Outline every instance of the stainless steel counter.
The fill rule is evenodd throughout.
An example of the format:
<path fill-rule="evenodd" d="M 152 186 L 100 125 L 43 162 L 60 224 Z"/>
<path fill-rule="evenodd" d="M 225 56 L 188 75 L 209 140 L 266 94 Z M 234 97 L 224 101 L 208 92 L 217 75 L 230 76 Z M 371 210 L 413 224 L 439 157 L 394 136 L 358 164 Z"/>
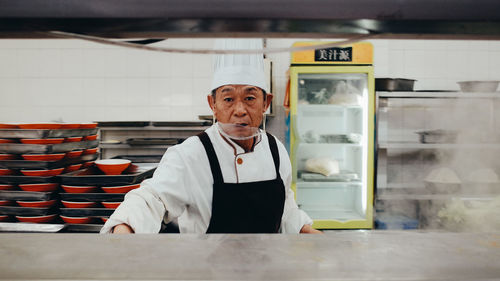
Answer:
<path fill-rule="evenodd" d="M 84 234 L 0 234 L 0 279 L 10 280 L 23 279 L 109 279 L 126 280 L 169 279 L 204 279 L 325 280 L 482 280 L 500 279 L 500 233 L 457 233 L 386 231 L 344 231 L 340 232 L 329 232 L 324 235 L 178 235 L 174 234 L 156 235 L 106 235 Z"/>

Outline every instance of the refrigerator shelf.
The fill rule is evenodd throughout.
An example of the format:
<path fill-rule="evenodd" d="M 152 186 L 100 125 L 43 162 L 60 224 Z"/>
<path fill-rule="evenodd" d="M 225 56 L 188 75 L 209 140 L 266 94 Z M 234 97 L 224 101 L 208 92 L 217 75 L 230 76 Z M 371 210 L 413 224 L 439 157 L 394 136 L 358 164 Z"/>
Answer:
<path fill-rule="evenodd" d="M 306 189 L 310 188 L 315 189 L 320 188 L 324 189 L 333 188 L 357 188 L 361 186 L 363 182 L 357 181 L 341 181 L 343 182 L 337 181 L 315 181 L 317 182 L 311 181 L 299 181 L 295 184 L 298 189 Z"/>
<path fill-rule="evenodd" d="M 314 220 L 331 220 L 344 222 L 354 220 L 364 220 L 365 216 L 360 214 L 353 209 L 341 208 L 340 207 L 336 208 L 332 206 L 314 205 L 303 205 L 299 208 L 303 210 Z"/>

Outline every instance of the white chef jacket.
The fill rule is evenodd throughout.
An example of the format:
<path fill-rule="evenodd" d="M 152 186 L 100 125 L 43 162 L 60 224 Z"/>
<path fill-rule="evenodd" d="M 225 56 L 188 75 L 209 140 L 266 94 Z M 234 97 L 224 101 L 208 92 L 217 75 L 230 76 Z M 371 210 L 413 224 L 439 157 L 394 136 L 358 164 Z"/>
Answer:
<path fill-rule="evenodd" d="M 158 233 L 161 227 L 162 219 L 167 223 L 177 218 L 179 227 L 181 233 L 206 233 L 210 222 L 212 208 L 213 178 L 208 158 L 203 145 L 198 137 L 194 136 L 187 139 L 182 143 L 168 149 L 162 159 L 152 178 L 143 181 L 140 187 L 127 193 L 124 200 L 101 229 L 101 233 L 110 233 L 114 226 L 123 223 L 128 225 L 137 233 Z M 263 133 L 252 152 L 246 152 L 234 142 L 223 139 L 215 125 L 206 130 L 218 158 L 224 181 L 228 183 L 240 183 L 270 180 L 277 178 L 274 163 L 270 150 L 267 135 Z M 298 233 L 303 225 L 313 223 L 306 213 L 299 209 L 294 199 L 294 194 L 290 187 L 292 178 L 290 161 L 286 150 L 281 142 L 277 140 L 280 159 L 280 174 L 286 190 L 285 204 L 281 224 L 281 233 Z"/>

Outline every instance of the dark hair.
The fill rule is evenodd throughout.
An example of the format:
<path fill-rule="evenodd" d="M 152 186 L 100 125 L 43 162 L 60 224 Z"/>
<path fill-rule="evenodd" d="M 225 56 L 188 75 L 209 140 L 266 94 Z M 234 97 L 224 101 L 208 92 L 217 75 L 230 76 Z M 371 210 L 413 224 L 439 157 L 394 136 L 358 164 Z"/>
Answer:
<path fill-rule="evenodd" d="M 216 91 L 218 88 L 214 89 L 213 89 L 211 93 L 212 96 L 215 102 L 216 96 Z M 260 88 L 263 93 L 264 100 L 266 100 L 266 96 L 267 94 L 265 90 Z"/>

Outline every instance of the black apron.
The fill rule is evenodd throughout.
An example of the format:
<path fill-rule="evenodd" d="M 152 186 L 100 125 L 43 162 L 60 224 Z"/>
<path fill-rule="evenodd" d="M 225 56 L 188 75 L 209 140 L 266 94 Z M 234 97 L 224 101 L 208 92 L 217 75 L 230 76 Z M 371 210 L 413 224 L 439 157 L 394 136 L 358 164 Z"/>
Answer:
<path fill-rule="evenodd" d="M 285 197 L 285 188 L 279 172 L 279 155 L 276 141 L 272 135 L 267 134 L 276 172 L 276 178 L 272 180 L 243 183 L 224 183 L 218 159 L 212 144 L 207 134 L 204 132 L 198 135 L 205 148 L 209 160 L 214 182 L 213 188 L 212 209 L 212 213 L 207 233 L 276 233 L 279 231 L 284 207 Z"/>

